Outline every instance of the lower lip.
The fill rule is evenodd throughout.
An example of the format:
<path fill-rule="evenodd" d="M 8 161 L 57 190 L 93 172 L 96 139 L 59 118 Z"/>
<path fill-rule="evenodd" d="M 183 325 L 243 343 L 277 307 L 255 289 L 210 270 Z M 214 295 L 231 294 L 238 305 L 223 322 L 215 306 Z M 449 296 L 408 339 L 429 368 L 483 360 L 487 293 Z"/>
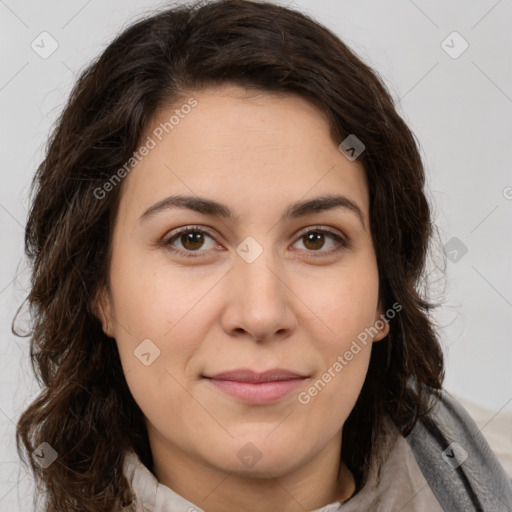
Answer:
<path fill-rule="evenodd" d="M 225 393 L 246 403 L 253 404 L 265 404 L 277 401 L 285 396 L 298 387 L 305 379 L 301 378 L 295 379 L 255 383 L 213 379 L 208 379 L 211 384 Z"/>

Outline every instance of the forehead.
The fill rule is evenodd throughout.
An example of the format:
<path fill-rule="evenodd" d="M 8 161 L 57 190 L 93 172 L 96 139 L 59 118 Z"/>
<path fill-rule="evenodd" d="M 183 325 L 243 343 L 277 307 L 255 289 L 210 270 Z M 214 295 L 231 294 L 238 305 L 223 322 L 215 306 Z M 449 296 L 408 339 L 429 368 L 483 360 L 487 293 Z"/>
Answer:
<path fill-rule="evenodd" d="M 304 198 L 325 194 L 342 193 L 358 203 L 366 217 L 369 203 L 366 176 L 363 166 L 357 161 L 350 161 L 339 151 L 337 143 L 331 138 L 329 125 L 325 116 L 317 107 L 299 96 L 251 92 L 236 86 L 225 86 L 191 94 L 170 106 L 160 109 L 148 125 L 140 144 L 149 143 L 152 147 L 125 178 L 120 206 L 142 209 L 170 194 L 180 194 L 206 196 L 229 203 L 234 211 L 243 215 L 253 208 L 262 212 L 274 206 Z"/>

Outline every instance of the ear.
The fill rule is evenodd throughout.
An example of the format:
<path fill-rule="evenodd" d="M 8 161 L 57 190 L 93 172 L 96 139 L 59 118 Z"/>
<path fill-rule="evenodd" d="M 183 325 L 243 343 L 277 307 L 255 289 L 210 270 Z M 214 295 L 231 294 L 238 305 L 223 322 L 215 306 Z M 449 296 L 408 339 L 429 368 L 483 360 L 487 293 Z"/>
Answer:
<path fill-rule="evenodd" d="M 105 286 L 98 291 L 91 304 L 93 312 L 100 322 L 104 333 L 111 338 L 115 337 L 113 326 L 112 308 L 110 296 Z"/>
<path fill-rule="evenodd" d="M 388 334 L 390 329 L 389 324 L 385 317 L 384 313 L 380 313 L 373 326 L 378 329 L 378 333 L 374 336 L 373 341 L 377 342 L 385 338 Z M 380 307 L 378 311 L 380 312 Z"/>

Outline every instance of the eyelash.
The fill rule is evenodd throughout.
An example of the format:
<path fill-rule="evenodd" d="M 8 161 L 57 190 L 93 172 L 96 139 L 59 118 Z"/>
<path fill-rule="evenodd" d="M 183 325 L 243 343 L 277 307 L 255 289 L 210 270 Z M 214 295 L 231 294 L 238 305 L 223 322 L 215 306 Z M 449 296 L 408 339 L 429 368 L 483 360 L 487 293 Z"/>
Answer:
<path fill-rule="evenodd" d="M 181 228 L 163 241 L 163 244 L 166 249 L 183 256 L 192 258 L 203 257 L 200 253 L 205 251 L 183 251 L 172 246 L 171 243 L 173 241 L 183 234 L 194 233 L 199 233 L 208 235 L 214 240 L 214 236 L 207 230 L 198 226 L 188 226 Z M 311 233 L 320 233 L 330 235 L 339 245 L 337 248 L 326 251 L 306 251 L 309 252 L 320 252 L 320 255 L 309 255 L 306 257 L 320 257 L 337 253 L 345 249 L 349 248 L 349 243 L 342 237 L 333 231 L 323 228 L 313 226 L 306 231 L 301 233 L 297 241 L 302 238 Z"/>

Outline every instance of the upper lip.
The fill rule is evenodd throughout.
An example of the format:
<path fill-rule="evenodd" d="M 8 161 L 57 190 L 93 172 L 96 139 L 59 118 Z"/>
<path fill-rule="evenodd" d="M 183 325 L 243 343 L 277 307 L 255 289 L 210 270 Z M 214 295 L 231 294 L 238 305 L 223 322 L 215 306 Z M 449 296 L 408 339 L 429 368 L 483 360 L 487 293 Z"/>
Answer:
<path fill-rule="evenodd" d="M 248 369 L 237 369 L 223 372 L 212 375 L 202 375 L 206 378 L 220 380 L 226 380 L 244 382 L 264 382 L 288 380 L 301 378 L 305 378 L 305 376 L 293 371 L 277 368 L 262 372 L 258 372 Z"/>

